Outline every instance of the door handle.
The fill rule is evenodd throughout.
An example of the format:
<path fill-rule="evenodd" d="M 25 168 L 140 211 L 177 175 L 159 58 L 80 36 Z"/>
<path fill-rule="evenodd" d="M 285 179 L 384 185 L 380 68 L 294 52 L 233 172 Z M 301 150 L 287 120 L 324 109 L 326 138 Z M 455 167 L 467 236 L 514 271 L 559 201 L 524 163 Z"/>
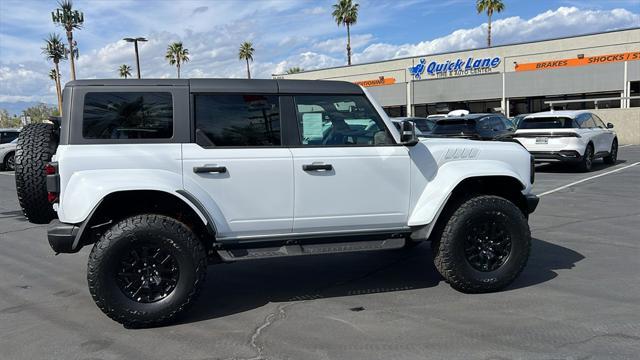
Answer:
<path fill-rule="evenodd" d="M 316 171 L 323 170 L 328 171 L 333 170 L 333 168 L 331 164 L 304 164 L 302 167 L 304 171 Z"/>
<path fill-rule="evenodd" d="M 227 171 L 226 167 L 224 166 L 202 166 L 198 167 L 194 167 L 193 170 L 194 173 L 226 173 Z"/>

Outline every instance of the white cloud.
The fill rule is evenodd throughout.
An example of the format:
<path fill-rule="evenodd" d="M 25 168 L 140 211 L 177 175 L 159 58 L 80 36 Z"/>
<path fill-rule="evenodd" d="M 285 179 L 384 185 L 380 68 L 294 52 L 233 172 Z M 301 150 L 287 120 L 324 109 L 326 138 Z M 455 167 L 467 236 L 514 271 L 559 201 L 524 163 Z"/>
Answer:
<path fill-rule="evenodd" d="M 126 28 L 128 35 L 145 35 L 150 41 L 140 44 L 140 57 L 143 77 L 167 78 L 176 76 L 176 69 L 164 60 L 167 44 L 181 40 L 190 51 L 191 61 L 182 66 L 183 77 L 246 77 L 245 63 L 237 58 L 238 45 L 245 40 L 253 41 L 256 49 L 255 60 L 251 65 L 253 77 L 267 78 L 274 74 L 284 73 L 288 68 L 296 66 L 307 70 L 344 65 L 346 58 L 344 29 L 336 27 L 332 22 L 326 7 L 308 8 L 308 1 L 294 10 L 289 10 L 299 2 L 285 2 L 274 0 L 257 2 L 262 13 L 241 9 L 238 14 L 233 13 L 232 2 L 220 2 L 225 6 L 212 8 L 211 2 L 203 1 L 185 2 L 189 5 L 176 11 L 175 17 L 171 12 L 172 6 L 150 11 L 133 30 Z M 502 44 L 584 33 L 585 29 L 594 32 L 637 26 L 640 22 L 640 15 L 624 9 L 606 10 L 584 10 L 574 7 L 561 7 L 527 19 L 511 17 L 493 21 L 494 44 Z M 48 74 L 51 64 L 46 62 L 40 54 L 41 38 L 47 34 L 24 41 L 3 29 L 0 38 L 2 53 L 0 60 L 0 102 L 35 101 L 55 102 L 55 92 Z M 470 48 L 483 47 L 486 42 L 486 23 L 472 28 L 460 29 L 438 38 L 415 43 L 397 44 L 376 41 L 373 33 L 352 34 L 353 60 L 357 63 Z M 125 36 L 119 33 L 107 35 L 89 32 L 88 25 L 77 34 L 81 52 L 77 66 L 78 78 L 113 78 L 118 76 L 117 69 L 121 64 L 130 64 L 135 72 L 134 46 L 119 39 Z M 108 9 L 108 4 L 102 2 L 90 3 L 91 18 L 100 23 L 111 21 L 108 29 L 130 20 L 132 15 L 120 10 L 114 10 L 116 14 L 102 17 L 96 13 Z M 61 68 L 64 82 L 69 80 L 69 64 L 63 61 Z M 298 16 L 304 12 L 321 15 L 310 18 Z M 87 45 L 93 41 L 103 45 L 91 50 Z M 150 21 L 154 19 L 170 19 L 161 23 Z M 140 6 L 135 1 L 128 6 Z M 263 16 L 265 10 L 270 16 Z"/>
<path fill-rule="evenodd" d="M 346 52 L 346 32 L 345 36 L 326 40 L 317 43 L 313 46 L 316 50 L 329 53 Z M 372 34 L 357 34 L 351 36 L 351 46 L 352 50 L 356 50 L 361 48 L 373 41 L 374 37 Z"/>

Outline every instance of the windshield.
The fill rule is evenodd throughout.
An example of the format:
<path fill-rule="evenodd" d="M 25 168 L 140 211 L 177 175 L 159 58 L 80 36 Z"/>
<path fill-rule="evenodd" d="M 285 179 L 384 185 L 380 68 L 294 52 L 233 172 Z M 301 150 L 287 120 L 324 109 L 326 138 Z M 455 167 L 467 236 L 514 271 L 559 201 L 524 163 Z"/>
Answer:
<path fill-rule="evenodd" d="M 540 117 L 526 118 L 519 123 L 518 129 L 544 129 L 567 128 L 575 128 L 574 123 L 572 119 L 567 117 L 557 117 L 552 116 L 548 117 Z"/>

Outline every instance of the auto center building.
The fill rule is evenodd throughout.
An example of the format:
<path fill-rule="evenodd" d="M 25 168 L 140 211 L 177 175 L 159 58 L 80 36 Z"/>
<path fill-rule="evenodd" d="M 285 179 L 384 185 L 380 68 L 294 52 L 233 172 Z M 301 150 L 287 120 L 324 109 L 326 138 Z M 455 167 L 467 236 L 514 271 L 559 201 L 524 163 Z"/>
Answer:
<path fill-rule="evenodd" d="M 557 101 L 616 98 L 640 96 L 640 28 L 630 29 L 530 42 L 395 59 L 384 61 L 308 71 L 293 74 L 273 75 L 277 78 L 341 80 L 354 82 L 366 87 L 385 109 L 390 116 L 424 116 L 459 109 L 466 109 L 472 112 L 500 111 L 509 116 L 548 110 L 551 106 L 546 101 Z M 640 99 L 616 99 L 579 102 L 571 101 L 554 105 L 555 109 L 623 108 L 640 107 Z"/>

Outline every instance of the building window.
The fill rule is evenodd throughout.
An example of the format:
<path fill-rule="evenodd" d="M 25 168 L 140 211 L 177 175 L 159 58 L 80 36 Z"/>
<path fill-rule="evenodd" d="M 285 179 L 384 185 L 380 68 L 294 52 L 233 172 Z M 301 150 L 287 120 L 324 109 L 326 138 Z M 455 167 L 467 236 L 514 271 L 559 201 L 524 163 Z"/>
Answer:
<path fill-rule="evenodd" d="M 640 81 L 631 81 L 630 84 L 630 95 L 631 97 L 640 96 Z M 631 99 L 630 103 L 630 107 L 640 107 L 640 99 Z"/>
<path fill-rule="evenodd" d="M 406 106 L 392 106 L 390 107 L 385 107 L 383 108 L 389 117 L 407 117 Z"/>

